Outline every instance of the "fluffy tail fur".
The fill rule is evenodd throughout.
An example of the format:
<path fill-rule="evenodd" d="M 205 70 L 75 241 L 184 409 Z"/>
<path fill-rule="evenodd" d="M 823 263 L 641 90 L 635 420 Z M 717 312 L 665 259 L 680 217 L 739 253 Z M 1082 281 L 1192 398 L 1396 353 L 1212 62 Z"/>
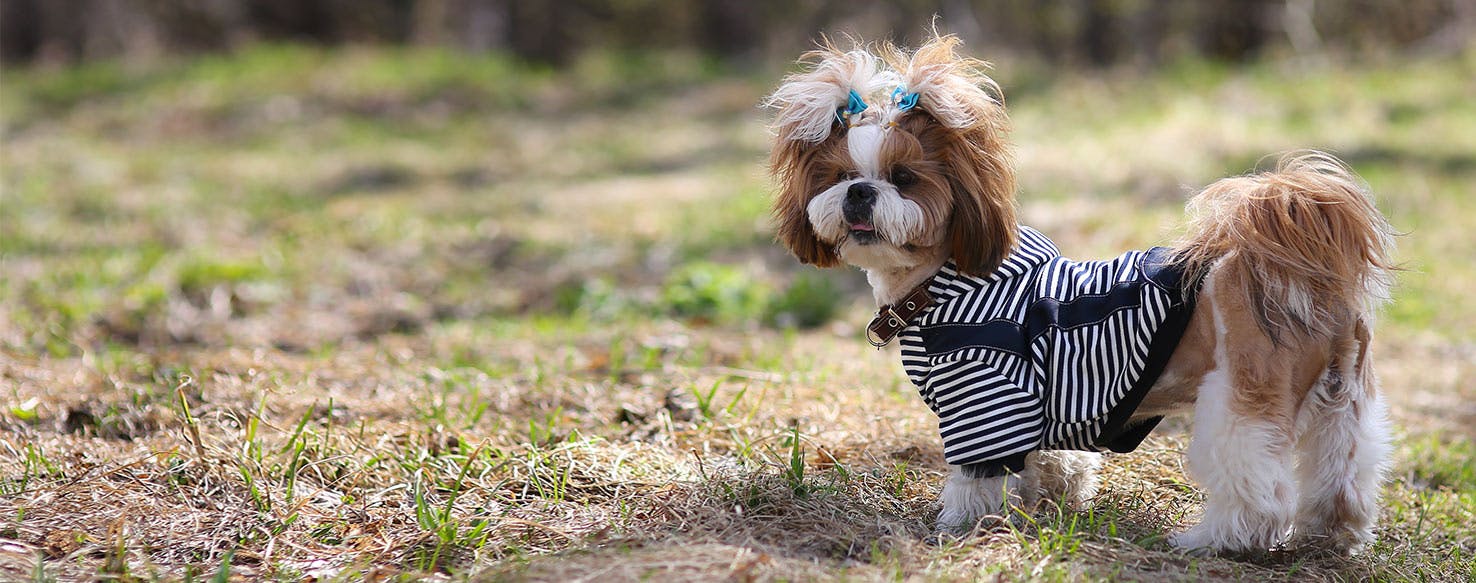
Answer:
<path fill-rule="evenodd" d="M 1391 281 L 1392 228 L 1375 207 L 1368 192 L 1349 168 L 1330 154 L 1315 151 L 1284 154 L 1274 171 L 1223 179 L 1207 187 L 1190 201 L 1191 229 L 1177 249 L 1190 277 L 1185 281 L 1196 281 L 1220 260 L 1240 262 L 1244 273 L 1252 274 L 1251 293 L 1262 303 L 1260 326 L 1278 345 L 1286 336 L 1327 338 L 1353 318 L 1368 313 L 1387 299 Z"/>

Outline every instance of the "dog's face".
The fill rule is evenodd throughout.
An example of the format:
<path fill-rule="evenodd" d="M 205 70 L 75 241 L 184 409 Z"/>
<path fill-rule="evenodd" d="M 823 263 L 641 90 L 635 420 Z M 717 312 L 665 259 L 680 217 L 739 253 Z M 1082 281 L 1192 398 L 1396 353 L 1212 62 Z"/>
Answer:
<path fill-rule="evenodd" d="M 940 257 L 952 257 L 964 273 L 983 274 L 993 270 L 1013 245 L 1016 227 L 1013 204 L 1014 175 L 1004 139 L 1008 123 L 1001 103 L 987 91 L 998 88 L 979 71 L 983 64 L 954 55 L 955 38 L 943 37 L 909 55 L 888 47 L 886 71 L 870 52 L 824 49 L 805 55 L 807 70 L 788 77 L 768 102 L 780 110 L 770 168 L 780 187 L 774 206 L 779 238 L 804 262 L 826 267 L 845 262 L 870 270 L 906 269 Z"/>

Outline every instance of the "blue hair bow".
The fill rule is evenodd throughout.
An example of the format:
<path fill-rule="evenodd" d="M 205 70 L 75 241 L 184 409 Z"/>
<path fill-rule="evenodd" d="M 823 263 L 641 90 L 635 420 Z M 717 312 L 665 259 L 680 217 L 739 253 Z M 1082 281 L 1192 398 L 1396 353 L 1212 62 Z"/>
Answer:
<path fill-rule="evenodd" d="M 869 108 L 860 95 L 854 90 L 849 90 L 847 105 L 836 110 L 836 119 L 843 125 L 848 125 L 848 119 L 853 116 L 859 114 Z"/>
<path fill-rule="evenodd" d="M 891 98 L 897 105 L 897 111 L 906 111 L 916 106 L 919 98 L 919 94 L 914 92 L 908 93 L 904 87 L 899 86 L 891 93 Z"/>

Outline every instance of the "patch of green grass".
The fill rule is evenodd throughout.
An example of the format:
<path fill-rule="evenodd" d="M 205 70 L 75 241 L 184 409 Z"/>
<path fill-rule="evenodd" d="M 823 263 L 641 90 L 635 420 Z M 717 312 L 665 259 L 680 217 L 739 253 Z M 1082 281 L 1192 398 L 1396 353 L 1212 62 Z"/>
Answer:
<path fill-rule="evenodd" d="M 13 91 L 21 94 L 7 97 L 19 98 L 22 103 L 30 101 L 35 106 L 55 110 L 65 109 L 87 100 L 115 96 L 155 85 L 159 81 L 157 76 L 130 70 L 119 63 L 107 61 L 94 61 L 53 73 L 33 73 L 6 71 Z"/>
<path fill-rule="evenodd" d="M 687 226 L 678 235 L 684 256 L 690 260 L 697 260 L 729 250 L 751 248 L 770 244 L 772 237 L 767 220 L 769 201 L 768 193 L 758 188 L 743 188 L 719 194 L 715 202 L 709 201 L 694 204 L 684 205 L 673 219 L 675 223 Z"/>
<path fill-rule="evenodd" d="M 788 328 L 811 329 L 830 322 L 843 306 L 836 300 L 845 295 L 833 274 L 803 271 L 777 291 L 764 281 L 755 279 L 741 268 L 707 261 L 696 261 L 679 266 L 668 275 L 655 301 L 619 287 L 609 278 L 603 277 L 568 283 L 554 291 L 554 312 L 603 323 L 657 315 L 664 315 L 718 324 L 759 323 L 783 329 Z"/>
<path fill-rule="evenodd" d="M 228 286 L 257 280 L 267 275 L 267 270 L 260 262 L 250 259 L 234 260 L 203 254 L 193 258 L 179 267 L 176 273 L 179 288 L 185 294 L 203 294 L 219 286 Z"/>
<path fill-rule="evenodd" d="M 1448 489 L 1467 496 L 1476 496 L 1476 451 L 1476 443 L 1461 436 L 1438 432 L 1421 435 L 1404 440 L 1402 465 L 1411 476 L 1413 484 L 1423 488 L 1436 489 Z"/>
<path fill-rule="evenodd" d="M 1469 580 L 1476 572 L 1476 553 L 1472 549 L 1468 535 L 1458 534 L 1469 531 L 1468 525 L 1476 518 L 1476 494 L 1469 491 L 1457 493 L 1410 488 L 1397 484 L 1387 488 L 1383 501 L 1385 518 L 1380 534 L 1366 555 L 1372 571 L 1381 577 L 1393 580 L 1421 580 L 1450 581 Z"/>
<path fill-rule="evenodd" d="M 685 265 L 668 276 L 661 293 L 661 307 L 674 316 L 711 322 L 732 323 L 759 320 L 771 292 L 767 287 L 755 281 L 739 268 L 717 263 L 698 262 Z"/>
<path fill-rule="evenodd" d="M 484 108 L 525 105 L 549 77 L 547 72 L 522 66 L 499 54 L 470 56 L 445 49 L 427 48 L 392 51 L 369 49 L 346 51 L 331 51 L 299 45 L 259 44 L 231 53 L 140 66 L 100 61 L 69 69 L 11 72 L 22 114 L 27 106 L 48 112 L 62 112 L 85 103 L 102 99 L 153 99 L 176 98 L 188 91 L 188 103 L 203 104 L 221 113 L 276 96 L 306 96 L 324 99 L 328 104 L 347 106 L 352 110 L 373 107 L 370 98 L 422 105 L 433 100 L 453 100 L 458 107 Z"/>
<path fill-rule="evenodd" d="M 836 316 L 841 307 L 836 300 L 844 295 L 833 278 L 816 272 L 801 271 L 786 287 L 771 298 L 766 308 L 766 320 L 781 327 L 812 328 L 825 324 Z"/>

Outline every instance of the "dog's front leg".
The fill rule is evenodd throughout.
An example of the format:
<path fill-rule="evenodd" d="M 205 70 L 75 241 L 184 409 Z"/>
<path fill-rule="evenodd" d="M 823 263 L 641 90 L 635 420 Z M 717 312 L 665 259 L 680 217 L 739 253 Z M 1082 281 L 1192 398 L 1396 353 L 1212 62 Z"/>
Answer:
<path fill-rule="evenodd" d="M 942 509 L 938 517 L 935 533 L 962 536 L 973 530 L 980 520 L 989 517 L 1004 518 L 1011 506 L 1021 506 L 1024 478 L 1018 474 L 1010 473 L 995 477 L 969 477 L 961 466 L 951 466 L 952 471 L 941 493 Z"/>

